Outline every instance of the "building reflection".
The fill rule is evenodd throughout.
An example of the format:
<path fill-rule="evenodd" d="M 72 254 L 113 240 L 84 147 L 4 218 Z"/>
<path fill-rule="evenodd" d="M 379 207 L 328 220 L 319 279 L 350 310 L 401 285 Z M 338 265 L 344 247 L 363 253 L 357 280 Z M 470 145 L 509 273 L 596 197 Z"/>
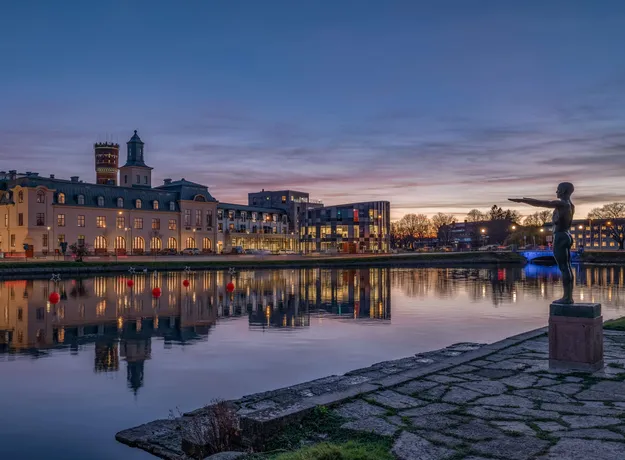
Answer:
<path fill-rule="evenodd" d="M 3 281 L 0 285 L 0 353 L 27 353 L 34 357 L 45 356 L 48 350 L 64 349 L 76 354 L 94 349 L 93 370 L 98 373 L 126 372 L 128 387 L 135 392 L 144 385 L 145 367 L 152 356 L 153 340 L 159 338 L 158 345 L 166 348 L 192 344 L 206 339 L 218 320 L 246 316 L 251 331 L 296 330 L 309 327 L 311 313 L 322 312 L 339 318 L 390 320 L 390 270 L 381 268 L 370 269 L 332 270 L 314 268 L 302 270 L 243 271 L 233 277 L 224 271 L 208 271 L 186 275 L 182 273 L 152 273 L 132 275 L 134 287 L 128 288 L 128 276 L 98 276 L 91 278 L 64 280 L 57 283 L 46 280 Z M 59 292 L 61 300 L 55 305 L 48 301 L 51 292 Z M 162 290 L 160 298 L 153 298 L 152 291 L 156 286 Z M 236 287 L 233 293 L 228 292 L 226 286 L 232 280 Z M 187 278 L 188 288 L 183 282 Z"/>

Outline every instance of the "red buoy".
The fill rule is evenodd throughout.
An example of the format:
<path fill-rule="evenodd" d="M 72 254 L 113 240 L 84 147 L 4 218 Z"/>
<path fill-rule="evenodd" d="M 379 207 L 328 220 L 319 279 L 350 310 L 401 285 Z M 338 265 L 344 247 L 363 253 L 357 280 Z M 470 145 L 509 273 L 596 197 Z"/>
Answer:
<path fill-rule="evenodd" d="M 49 302 L 54 305 L 55 305 L 60 301 L 60 297 L 59 293 L 55 292 L 51 292 L 49 296 Z"/>
<path fill-rule="evenodd" d="M 134 281 L 132 279 L 128 279 L 127 281 L 127 285 L 130 289 L 131 288 L 134 286 Z"/>
<path fill-rule="evenodd" d="M 185 279 L 184 281 L 183 279 L 183 286 L 185 287 L 189 287 L 190 283 L 189 280 Z"/>
<path fill-rule="evenodd" d="M 161 296 L 162 292 L 160 288 L 158 287 L 156 287 L 152 289 L 152 295 L 157 298 Z"/>
<path fill-rule="evenodd" d="M 230 282 L 229 282 L 226 287 L 227 291 L 230 293 L 232 293 L 234 291 L 235 287 L 234 283 Z"/>

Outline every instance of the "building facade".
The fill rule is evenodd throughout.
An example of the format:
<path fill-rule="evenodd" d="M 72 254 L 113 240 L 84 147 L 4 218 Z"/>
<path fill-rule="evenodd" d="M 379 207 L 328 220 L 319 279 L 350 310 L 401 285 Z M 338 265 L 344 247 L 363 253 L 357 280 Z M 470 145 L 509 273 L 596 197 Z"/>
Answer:
<path fill-rule="evenodd" d="M 589 250 L 598 250 L 603 251 L 623 249 L 625 238 L 625 217 L 618 219 L 592 219 L 574 220 L 571 227 L 570 232 L 573 239 L 573 248 L 578 249 L 583 248 Z M 550 237 L 552 231 L 551 226 L 546 226 L 545 230 Z"/>
<path fill-rule="evenodd" d="M 160 187 L 151 187 L 151 169 L 143 161 L 143 143 L 136 133 L 128 143 L 128 162 L 120 169 L 121 185 L 99 184 L 86 183 L 73 176 L 70 180 L 57 179 L 54 175 L 43 177 L 33 171 L 20 174 L 16 171 L 0 172 L 0 215 L 3 220 L 0 224 L 0 252 L 7 256 L 25 253 L 30 256 L 60 252 L 62 243 L 85 245 L 93 253 L 100 254 L 137 255 L 168 250 L 176 252 L 186 248 L 197 248 L 205 252 L 215 251 L 217 202 L 205 186 L 184 180 L 174 182 L 168 179 Z"/>
<path fill-rule="evenodd" d="M 217 207 L 217 236 L 218 252 L 229 253 L 238 248 L 245 250 L 268 250 L 275 253 L 281 250 L 296 250 L 297 235 L 289 231 L 289 222 L 287 212 L 281 209 L 223 203 L 219 203 Z"/>
<path fill-rule="evenodd" d="M 390 203 L 386 201 L 376 201 L 372 202 L 355 203 L 308 209 L 301 214 L 300 239 L 300 250 L 306 253 L 313 252 L 337 252 L 348 253 L 387 252 L 390 247 Z"/>
<path fill-rule="evenodd" d="M 323 207 L 323 203 L 318 200 L 311 200 L 308 193 L 304 192 L 290 190 L 272 191 L 265 191 L 264 189 L 260 192 L 248 193 L 248 206 L 258 206 L 275 209 L 280 209 L 286 213 L 288 222 L 288 233 L 298 234 L 300 226 L 300 217 L 303 212 L 309 209 Z"/>

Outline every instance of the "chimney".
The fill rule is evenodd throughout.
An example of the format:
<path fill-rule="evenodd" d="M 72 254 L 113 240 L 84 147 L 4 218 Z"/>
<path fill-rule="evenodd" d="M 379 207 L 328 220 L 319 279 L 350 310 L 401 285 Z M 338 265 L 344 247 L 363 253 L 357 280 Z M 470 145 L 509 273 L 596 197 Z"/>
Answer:
<path fill-rule="evenodd" d="M 79 182 L 79 176 L 71 176 L 70 178 L 71 182 Z"/>
<path fill-rule="evenodd" d="M 31 172 L 30 171 L 26 171 L 25 174 L 26 176 L 30 176 L 31 174 Z"/>
<path fill-rule="evenodd" d="M 173 179 L 168 178 L 166 179 L 164 179 L 164 185 L 168 185 L 171 184 L 172 180 Z"/>
<path fill-rule="evenodd" d="M 50 179 L 55 179 L 55 175 L 54 174 L 50 174 Z"/>
<path fill-rule="evenodd" d="M 17 174 L 17 170 L 9 170 L 9 175 L 11 180 L 13 180 L 15 179 Z"/>

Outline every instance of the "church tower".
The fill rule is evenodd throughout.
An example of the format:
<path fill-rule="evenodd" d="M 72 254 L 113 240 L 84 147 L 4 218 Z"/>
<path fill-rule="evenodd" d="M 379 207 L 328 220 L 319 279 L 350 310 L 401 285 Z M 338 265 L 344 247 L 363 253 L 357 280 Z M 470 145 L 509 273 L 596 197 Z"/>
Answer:
<path fill-rule="evenodd" d="M 144 144 L 135 130 L 133 135 L 127 143 L 127 160 L 124 166 L 120 167 L 120 172 L 119 185 L 125 187 L 151 187 L 151 172 L 153 168 L 146 165 L 144 159 Z"/>

